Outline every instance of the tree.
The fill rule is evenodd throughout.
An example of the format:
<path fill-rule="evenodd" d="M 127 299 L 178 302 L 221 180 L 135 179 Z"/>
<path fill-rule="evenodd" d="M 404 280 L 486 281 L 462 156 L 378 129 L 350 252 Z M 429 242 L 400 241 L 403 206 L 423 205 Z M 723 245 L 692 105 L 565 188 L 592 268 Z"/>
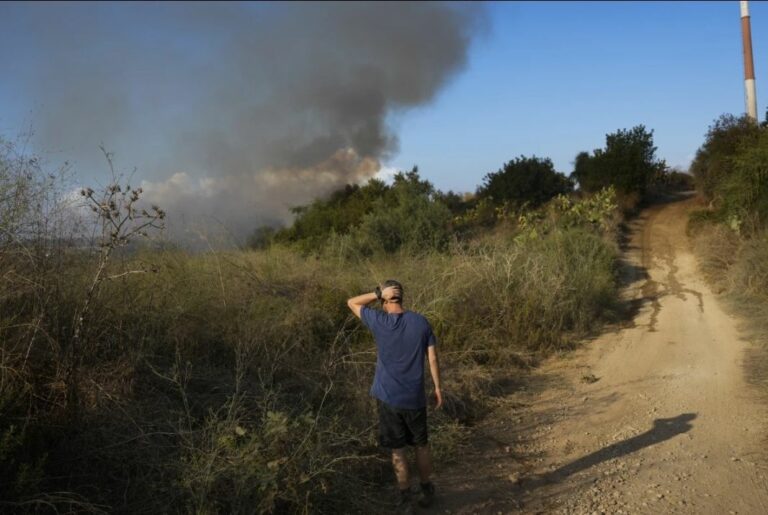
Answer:
<path fill-rule="evenodd" d="M 506 163 L 503 168 L 494 173 L 489 173 L 484 177 L 482 186 L 478 189 L 477 196 L 482 199 L 491 199 L 495 204 L 510 203 L 517 207 L 527 204 L 533 207 L 538 207 L 559 194 L 563 194 L 572 190 L 574 184 L 563 174 L 555 171 L 552 161 L 547 158 L 529 157 L 521 156 Z"/>
<path fill-rule="evenodd" d="M 746 234 L 754 233 L 768 224 L 768 131 L 761 129 L 756 137 L 743 139 L 737 151 L 731 160 L 729 174 L 720 178 L 715 190 L 722 212 Z"/>
<path fill-rule="evenodd" d="M 705 141 L 698 150 L 691 165 L 690 170 L 696 181 L 697 188 L 710 200 L 715 199 L 718 190 L 724 181 L 733 174 L 734 164 L 734 158 L 740 147 L 751 142 L 755 142 L 760 131 L 756 124 L 746 115 L 739 117 L 729 114 L 723 114 L 710 126 L 706 135 Z"/>
<path fill-rule="evenodd" d="M 300 242 L 308 249 L 322 244 L 332 233 L 341 234 L 347 234 L 355 227 L 359 225 L 364 216 L 374 208 L 374 202 L 385 195 L 391 188 L 381 181 L 376 179 L 371 179 L 365 186 L 348 185 L 334 192 L 327 199 L 319 199 L 307 205 L 292 208 L 292 213 L 297 216 L 290 227 L 278 231 L 271 237 L 271 241 L 284 242 Z"/>
<path fill-rule="evenodd" d="M 395 175 L 393 185 L 384 197 L 376 201 L 375 208 L 365 216 L 356 234 L 363 251 L 377 251 L 394 252 L 402 248 L 415 252 L 437 249 L 441 250 L 445 248 L 450 238 L 451 211 L 440 199 L 438 194 L 430 182 L 419 179 L 418 170 L 415 166 L 412 171 Z"/>
<path fill-rule="evenodd" d="M 606 145 L 604 149 L 595 149 L 592 155 L 586 152 L 581 152 L 576 156 L 573 176 L 582 191 L 595 192 L 607 186 L 614 186 L 619 192 L 627 194 L 634 193 L 644 194 L 647 188 L 662 175 L 666 169 L 666 163 L 656 158 L 656 148 L 653 142 L 653 131 L 648 131 L 642 124 L 630 129 L 625 129 L 606 135 Z"/>
<path fill-rule="evenodd" d="M 365 252 L 378 251 L 394 252 L 404 246 L 416 250 L 425 249 L 444 248 L 450 236 L 451 212 L 442 200 L 442 196 L 430 182 L 420 178 L 418 168 L 414 167 L 411 171 L 396 173 L 391 186 L 373 178 L 364 186 L 348 185 L 331 194 L 329 198 L 317 200 L 308 205 L 292 208 L 296 218 L 291 226 L 272 235 L 263 229 L 254 234 L 253 244 L 267 237 L 270 241 L 295 243 L 309 252 L 323 246 L 333 236 L 350 235 Z"/>

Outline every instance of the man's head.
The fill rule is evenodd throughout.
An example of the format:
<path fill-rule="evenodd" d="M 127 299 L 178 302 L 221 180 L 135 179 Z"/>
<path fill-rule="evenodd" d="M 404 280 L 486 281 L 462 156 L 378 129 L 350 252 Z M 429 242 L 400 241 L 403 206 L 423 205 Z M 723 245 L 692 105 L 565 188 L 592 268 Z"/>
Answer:
<path fill-rule="evenodd" d="M 403 287 L 397 280 L 389 279 L 384 282 L 381 287 L 382 291 L 383 292 L 389 288 L 393 289 L 387 292 L 382 299 L 384 304 L 388 303 L 397 304 L 402 304 L 403 292 Z"/>

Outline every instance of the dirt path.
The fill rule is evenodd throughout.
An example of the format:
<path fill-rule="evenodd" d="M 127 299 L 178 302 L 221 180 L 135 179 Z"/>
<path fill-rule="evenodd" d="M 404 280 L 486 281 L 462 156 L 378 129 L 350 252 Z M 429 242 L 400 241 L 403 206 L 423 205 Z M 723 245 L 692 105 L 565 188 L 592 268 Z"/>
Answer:
<path fill-rule="evenodd" d="M 438 481 L 444 494 L 437 509 L 444 513 L 625 513 L 768 514 L 767 405 L 745 380 L 743 359 L 750 344 L 739 337 L 736 320 L 724 312 L 698 272 L 684 231 L 692 200 L 684 200 L 651 207 L 634 224 L 626 255 L 628 282 L 623 296 L 637 311 L 632 321 L 603 335 L 567 357 L 553 359 L 536 374 L 530 391 L 514 394 L 477 431 L 478 445 L 467 451 L 464 462 L 446 471 Z"/>

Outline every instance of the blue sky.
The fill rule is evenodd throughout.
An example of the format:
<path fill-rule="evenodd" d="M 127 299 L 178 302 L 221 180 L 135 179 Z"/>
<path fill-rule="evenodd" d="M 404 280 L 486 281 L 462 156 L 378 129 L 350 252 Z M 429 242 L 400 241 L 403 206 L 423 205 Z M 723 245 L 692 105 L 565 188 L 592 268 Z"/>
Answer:
<path fill-rule="evenodd" d="M 570 174 L 576 153 L 601 147 L 606 133 L 640 124 L 654 130 L 659 156 L 673 166 L 687 167 L 712 120 L 721 114 L 744 112 L 743 69 L 738 2 L 518 2 L 486 4 L 487 22 L 470 47 L 467 63 L 428 103 L 389 114 L 387 120 L 399 139 L 399 148 L 383 165 L 404 170 L 418 164 L 422 174 L 442 190 L 474 191 L 485 175 L 500 168 L 504 162 L 522 154 L 550 157 L 558 170 Z M 217 86 L 217 74 L 227 73 L 233 63 L 221 62 L 216 54 L 231 44 L 228 33 L 238 22 L 237 10 L 218 15 L 219 4 L 197 9 L 197 3 L 183 17 L 177 3 L 154 7 L 166 21 L 152 24 L 156 18 L 140 4 L 70 4 L 75 7 L 54 12 L 49 4 L 1 4 L 0 9 L 0 56 L 5 80 L 0 81 L 0 133 L 9 138 L 41 120 L 47 109 L 58 110 L 58 119 L 94 118 L 100 123 L 76 123 L 52 133 L 63 144 L 43 149 L 52 161 L 74 160 L 80 182 L 93 182 L 103 171 L 95 139 L 105 134 L 105 145 L 119 154 L 123 167 L 138 167 L 138 177 L 157 182 L 156 192 L 173 187 L 187 195 L 210 196 L 219 207 L 231 192 L 251 188 L 243 201 L 245 210 L 262 208 L 263 214 L 283 210 L 321 191 L 298 176 L 289 183 L 295 194 L 275 201 L 273 192 L 283 187 L 270 176 L 255 182 L 228 172 L 216 183 L 207 175 L 215 164 L 189 154 L 182 165 L 176 143 L 192 137 L 175 123 L 191 111 L 200 111 L 197 121 L 227 124 L 238 114 L 219 109 L 234 95 L 246 106 L 248 91 L 225 90 L 210 103 L 215 87 L 200 91 L 183 86 L 200 79 Z M 763 119 L 768 98 L 768 3 L 752 2 L 751 9 L 759 117 Z M 73 96 L 73 82 L 65 76 L 71 62 L 83 65 L 78 48 L 86 48 L 89 58 L 105 56 L 86 83 L 96 89 L 101 82 L 123 89 L 89 104 Z M 246 84 L 258 93 L 270 79 L 257 68 L 231 84 Z M 285 4 L 259 4 L 248 7 L 270 16 Z M 36 55 L 44 55 L 55 71 L 41 70 L 35 70 Z M 63 46 L 41 49 L 37 34 L 56 35 L 47 39 Z M 249 19 L 238 27 L 238 37 L 249 37 Z M 281 63 L 265 53 L 259 62 L 281 67 Z M 166 63 L 173 63 L 178 76 L 163 73 Z M 140 49 L 114 62 L 131 44 Z M 250 166 L 248 160 L 229 163 L 233 168 Z M 230 141 L 216 142 L 225 156 Z M 207 39 L 197 38 L 200 26 L 208 31 Z M 258 51 L 261 39 L 246 40 Z M 56 84 L 61 80 L 70 88 L 57 91 Z M 262 187 L 269 193 L 247 196 Z M 114 109 L 114 119 L 101 111 Z M 35 96 L 42 90 L 52 98 Z"/>
<path fill-rule="evenodd" d="M 551 157 L 557 169 L 570 174 L 575 154 L 603 146 L 605 133 L 641 124 L 653 129 L 659 155 L 671 165 L 687 166 L 713 119 L 723 113 L 744 112 L 743 72 L 739 4 L 734 2 L 589 2 L 493 3 L 489 5 L 491 26 L 473 46 L 467 68 L 431 104 L 393 118 L 400 137 L 400 152 L 387 164 L 403 169 L 418 163 L 422 174 L 444 189 L 473 190 L 485 173 L 497 170 L 503 162 L 521 154 Z M 750 2 L 759 117 L 763 119 L 768 96 L 768 3 Z"/>

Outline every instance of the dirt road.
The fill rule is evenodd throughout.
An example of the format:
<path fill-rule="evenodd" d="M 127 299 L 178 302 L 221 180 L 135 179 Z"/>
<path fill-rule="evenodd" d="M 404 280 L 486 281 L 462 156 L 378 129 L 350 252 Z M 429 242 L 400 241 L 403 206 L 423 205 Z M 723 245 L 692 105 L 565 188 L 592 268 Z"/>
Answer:
<path fill-rule="evenodd" d="M 476 440 L 482 443 L 467 451 L 464 463 L 446 471 L 439 482 L 444 495 L 437 509 L 444 513 L 623 513 L 768 514 L 768 439 L 768 407 L 760 392 L 746 383 L 743 361 L 751 344 L 740 336 L 737 320 L 725 313 L 700 275 L 685 232 L 687 214 L 693 205 L 691 199 L 654 206 L 633 223 L 630 241 L 625 254 L 627 283 L 623 298 L 636 311 L 631 320 L 586 344 L 582 349 L 565 357 L 552 358 L 536 375 L 529 391 L 510 395 L 492 417 L 477 429 Z"/>

